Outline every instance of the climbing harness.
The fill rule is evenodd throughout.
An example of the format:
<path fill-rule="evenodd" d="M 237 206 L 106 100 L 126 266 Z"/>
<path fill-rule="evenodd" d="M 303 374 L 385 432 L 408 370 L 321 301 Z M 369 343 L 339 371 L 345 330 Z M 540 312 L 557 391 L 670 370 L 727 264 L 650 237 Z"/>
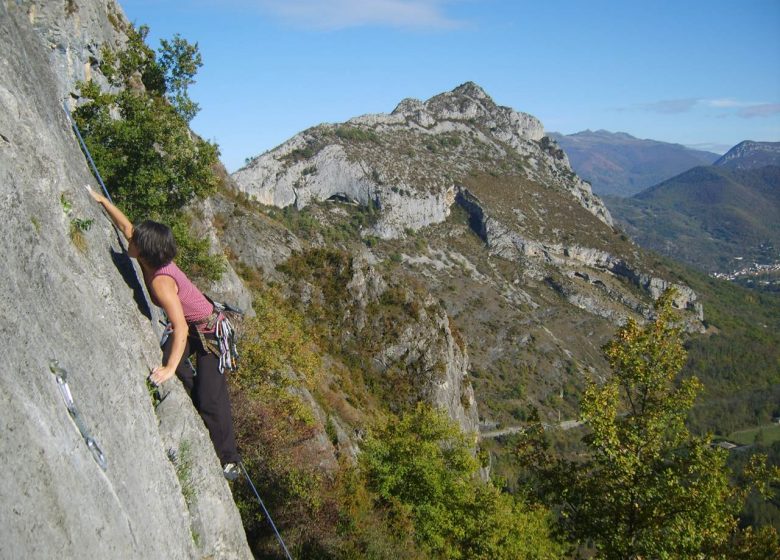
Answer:
<path fill-rule="evenodd" d="M 63 107 L 67 117 L 76 135 L 82 149 L 87 158 L 95 176 L 101 186 L 104 193 L 110 202 L 114 203 L 107 189 L 97 168 L 82 136 L 79 129 L 68 108 L 66 101 L 63 101 Z"/>
<path fill-rule="evenodd" d="M 219 372 L 224 375 L 225 370 L 234 371 L 238 368 L 238 354 L 235 328 L 226 314 L 244 315 L 241 310 L 230 305 L 218 302 L 206 295 L 205 297 L 211 302 L 214 308 L 212 313 L 203 319 L 191 324 L 197 334 L 204 349 L 210 352 L 219 358 Z M 164 346 L 173 329 L 170 322 L 163 322 L 164 328 L 160 342 L 160 347 Z M 214 333 L 214 338 L 207 337 L 208 333 Z M 205 333 L 197 327 L 204 327 Z"/>
<path fill-rule="evenodd" d="M 62 396 L 68 411 L 73 421 L 77 427 L 88 448 L 91 452 L 95 460 L 104 472 L 107 467 L 107 461 L 102 451 L 97 443 L 90 433 L 80 413 L 76 407 L 69 387 L 67 382 L 68 372 L 60 367 L 57 360 L 51 360 L 49 366 L 50 370 L 55 376 L 58 388 Z"/>
<path fill-rule="evenodd" d="M 263 502 L 254 484 L 249 476 L 243 463 L 239 463 L 242 471 L 246 479 L 253 491 L 256 497 L 258 502 L 261 507 L 273 530 L 280 545 L 284 552 L 287 559 L 292 560 L 292 558 L 269 512 Z"/>

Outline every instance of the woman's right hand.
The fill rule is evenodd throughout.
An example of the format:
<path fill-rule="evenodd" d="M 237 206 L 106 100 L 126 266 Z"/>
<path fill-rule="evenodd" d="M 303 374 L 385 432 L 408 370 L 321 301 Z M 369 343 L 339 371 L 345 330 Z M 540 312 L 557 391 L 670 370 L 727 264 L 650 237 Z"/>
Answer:
<path fill-rule="evenodd" d="M 90 185 L 85 185 L 86 190 L 87 190 L 92 198 L 97 202 L 102 204 L 106 199 L 105 196 L 98 192 L 92 189 Z"/>

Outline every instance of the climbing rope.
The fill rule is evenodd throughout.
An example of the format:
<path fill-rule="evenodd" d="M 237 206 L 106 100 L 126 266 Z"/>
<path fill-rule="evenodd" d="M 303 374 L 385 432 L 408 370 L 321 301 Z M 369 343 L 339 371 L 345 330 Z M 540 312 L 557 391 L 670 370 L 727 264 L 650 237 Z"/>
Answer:
<path fill-rule="evenodd" d="M 76 135 L 82 149 L 87 158 L 95 176 L 101 186 L 104 193 L 109 200 L 113 203 L 113 201 L 108 191 L 96 166 L 77 125 L 76 124 L 67 106 L 67 102 L 63 100 L 63 107 L 67 117 Z"/>
<path fill-rule="evenodd" d="M 275 525 L 271 516 L 263 502 L 254 484 L 248 474 L 242 462 L 239 464 L 246 479 L 253 491 L 256 497 L 258 502 L 263 510 L 265 515 L 269 522 L 284 552 L 287 559 L 292 560 L 292 558 L 281 536 Z"/>
<path fill-rule="evenodd" d="M 71 418 L 77 427 L 88 448 L 91 452 L 95 460 L 104 472 L 107 467 L 107 461 L 102 451 L 97 443 L 88 430 L 84 421 L 74 402 L 67 380 L 68 375 L 67 371 L 60 367 L 57 360 L 51 360 L 49 366 L 50 370 L 54 375 L 59 389 Z"/>

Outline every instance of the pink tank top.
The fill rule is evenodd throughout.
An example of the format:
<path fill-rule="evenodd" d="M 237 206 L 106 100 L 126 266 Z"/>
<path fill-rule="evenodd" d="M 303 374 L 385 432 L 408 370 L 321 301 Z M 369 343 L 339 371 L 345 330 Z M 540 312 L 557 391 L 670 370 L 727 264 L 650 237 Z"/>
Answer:
<path fill-rule="evenodd" d="M 176 282 L 178 289 L 178 296 L 181 303 L 184 315 L 188 324 L 196 323 L 201 320 L 209 316 L 213 311 L 213 305 L 203 294 L 187 277 L 178 267 L 173 261 L 154 272 L 152 279 L 160 275 L 165 275 L 171 277 Z M 152 295 L 153 302 L 158 305 L 156 298 Z M 199 330 L 206 329 L 204 324 Z"/>

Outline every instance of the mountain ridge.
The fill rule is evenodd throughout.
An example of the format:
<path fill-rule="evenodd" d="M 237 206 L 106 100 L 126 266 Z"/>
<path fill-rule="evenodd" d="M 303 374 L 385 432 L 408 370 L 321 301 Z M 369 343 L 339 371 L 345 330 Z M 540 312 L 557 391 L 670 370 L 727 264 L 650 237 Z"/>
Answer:
<path fill-rule="evenodd" d="M 710 273 L 728 274 L 744 266 L 743 262 L 772 264 L 780 261 L 780 256 L 775 248 L 780 247 L 780 232 L 776 226 L 780 220 L 780 167 L 771 165 L 756 168 L 744 167 L 736 164 L 696 167 L 628 198 L 608 198 L 607 202 L 618 220 L 640 245 L 679 259 Z"/>
<path fill-rule="evenodd" d="M 754 169 L 769 165 L 780 166 L 780 142 L 759 142 L 746 140 L 733 147 L 712 165 L 734 169 Z"/>
<path fill-rule="evenodd" d="M 391 114 L 365 115 L 341 123 L 322 125 L 305 130 L 276 148 L 258 156 L 232 176 L 241 195 L 266 208 L 270 216 L 289 216 L 292 226 L 307 224 L 299 233 L 302 245 L 338 247 L 367 254 L 369 261 L 426 288 L 437 299 L 442 301 L 456 328 L 467 342 L 473 370 L 481 372 L 473 381 L 481 417 L 508 422 L 512 417 L 506 407 L 543 406 L 546 415 L 561 386 L 568 386 L 567 399 L 575 398 L 586 372 L 606 370 L 593 339 L 605 341 L 616 324 L 632 317 L 641 321 L 652 314 L 652 300 L 673 284 L 678 288 L 678 307 L 688 310 L 686 324 L 693 331 L 701 330 L 702 310 L 692 289 L 668 279 L 617 230 L 598 198 L 572 170 L 562 149 L 545 135 L 539 121 L 509 108 L 497 107 L 479 85 L 468 83 L 425 101 L 403 99 Z M 356 212 L 373 217 L 357 231 L 351 227 L 351 241 L 344 236 L 346 217 Z M 511 392 L 513 386 L 527 386 L 527 401 L 495 397 L 494 389 Z M 252 251 L 233 234 L 235 255 L 248 255 Z M 581 332 L 571 331 L 571 320 L 589 327 Z M 545 348 L 539 356 L 531 348 Z M 573 410 L 569 399 L 564 410 Z"/>
<path fill-rule="evenodd" d="M 647 139 L 640 139 L 624 132 L 611 132 L 601 129 L 596 131 L 587 130 L 569 135 L 554 133 L 550 134 L 561 146 L 567 154 L 575 171 L 585 179 L 590 181 L 594 192 L 600 195 L 630 196 L 646 188 L 698 165 L 708 165 L 720 156 L 714 153 L 691 149 L 679 144 Z"/>

